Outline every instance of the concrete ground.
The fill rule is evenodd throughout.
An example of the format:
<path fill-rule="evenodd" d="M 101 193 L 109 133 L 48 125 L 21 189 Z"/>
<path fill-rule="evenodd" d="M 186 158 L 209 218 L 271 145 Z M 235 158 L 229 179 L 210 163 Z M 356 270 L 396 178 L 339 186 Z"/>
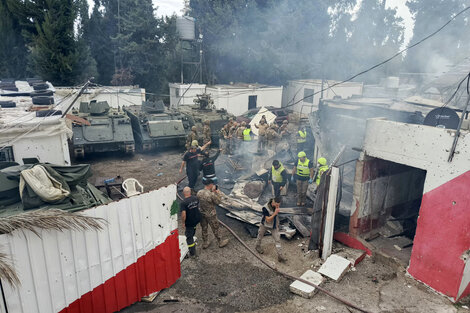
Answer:
<path fill-rule="evenodd" d="M 204 250 L 198 247 L 199 258 L 186 258 L 181 265 L 182 276 L 174 285 L 160 293 L 153 303 L 137 303 L 121 311 L 125 313 L 150 312 L 260 312 L 358 312 L 319 292 L 311 299 L 305 299 L 292 294 L 289 290 L 290 281 L 270 270 L 252 255 L 222 227 L 222 234 L 231 240 L 226 248 L 218 249 L 215 240 L 208 249 Z M 470 312 L 465 306 L 470 306 L 470 299 L 465 299 L 461 304 L 453 304 L 446 298 L 433 292 L 405 274 L 404 270 L 399 270 L 386 264 L 383 259 L 372 256 L 364 259 L 353 271 L 349 271 L 340 282 L 326 281 L 322 287 L 372 312 L 396 313 L 400 312 L 419 313 L 432 312 L 453 313 Z M 133 177 L 140 181 L 148 191 L 176 182 L 185 175 L 177 173 L 181 162 L 182 151 L 173 150 L 160 153 L 139 154 L 129 157 L 111 154 L 97 156 L 82 161 L 91 165 L 95 177 L 113 177 L 119 175 L 125 178 Z M 277 264 L 272 238 L 266 236 L 263 242 L 265 250 L 263 258 L 287 273 L 299 276 L 308 269 L 317 269 L 321 264 L 312 252 L 306 252 L 307 239 L 296 236 L 291 240 L 282 239 L 282 246 L 289 260 L 284 264 Z M 254 247 L 254 242 L 245 229 L 245 225 L 224 215 L 225 211 L 221 208 L 218 212 L 218 217 L 236 231 L 249 246 Z M 195 236 L 201 238 L 199 226 Z M 336 249 L 341 249 L 340 244 L 336 244 Z M 180 224 L 180 234 L 184 233 Z"/>

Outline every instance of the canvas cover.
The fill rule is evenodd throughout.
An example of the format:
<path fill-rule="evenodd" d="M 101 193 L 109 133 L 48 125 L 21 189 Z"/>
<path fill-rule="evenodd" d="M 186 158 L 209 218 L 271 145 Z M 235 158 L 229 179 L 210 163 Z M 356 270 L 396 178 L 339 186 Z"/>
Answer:
<path fill-rule="evenodd" d="M 255 126 L 255 124 L 259 125 L 259 123 L 263 115 L 265 115 L 268 124 L 271 124 L 275 122 L 276 117 L 277 116 L 263 106 L 258 112 L 252 119 L 250 123 L 252 132 L 256 135 L 258 136 L 258 130 Z"/>

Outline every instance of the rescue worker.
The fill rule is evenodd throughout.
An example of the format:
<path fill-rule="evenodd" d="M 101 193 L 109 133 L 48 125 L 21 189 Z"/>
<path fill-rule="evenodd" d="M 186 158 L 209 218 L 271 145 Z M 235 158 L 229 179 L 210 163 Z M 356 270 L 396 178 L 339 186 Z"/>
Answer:
<path fill-rule="evenodd" d="M 246 142 L 251 142 L 253 134 L 251 130 L 251 126 L 249 123 L 244 130 L 243 133 L 243 140 L 246 144 Z"/>
<path fill-rule="evenodd" d="M 210 122 L 209 120 L 205 120 L 204 122 L 203 131 L 203 144 L 205 144 L 209 141 L 211 141 L 211 135 Z"/>
<path fill-rule="evenodd" d="M 210 145 L 211 141 L 199 148 L 197 140 L 193 140 L 191 144 L 190 148 L 183 156 L 183 160 L 180 168 L 179 173 L 182 173 L 184 167 L 186 164 L 186 172 L 188 179 L 188 185 L 193 191 L 196 184 L 199 173 L 199 162 L 198 157 L 200 152 L 205 150 L 208 145 Z"/>
<path fill-rule="evenodd" d="M 306 195 L 308 184 L 313 182 L 313 177 L 314 171 L 312 162 L 306 158 L 306 152 L 302 151 L 298 153 L 298 160 L 296 166 L 293 168 L 291 180 L 294 181 L 294 176 L 296 180 L 297 190 L 297 206 L 305 206 L 306 202 Z"/>
<path fill-rule="evenodd" d="M 326 158 L 322 157 L 320 157 L 317 162 L 317 171 L 315 181 L 316 185 L 319 186 L 321 179 L 322 174 L 329 169 Z"/>
<path fill-rule="evenodd" d="M 218 183 L 218 179 L 215 172 L 215 162 L 216 160 L 219 156 L 222 149 L 219 149 L 215 155 L 211 157 L 210 156 L 209 151 L 205 151 L 202 153 L 204 157 L 200 165 L 200 166 L 199 170 L 203 172 L 202 182 L 204 183 L 209 180 L 212 180 L 215 185 L 219 184 Z"/>
<path fill-rule="evenodd" d="M 277 132 L 275 123 L 273 123 L 266 132 L 267 144 L 268 149 L 272 150 L 272 151 L 276 152 L 276 147 L 278 142 L 280 138 L 280 136 Z"/>
<path fill-rule="evenodd" d="M 227 245 L 229 241 L 228 239 L 222 239 L 219 229 L 219 223 L 217 218 L 215 206 L 221 203 L 221 197 L 220 192 L 217 187 L 210 179 L 205 182 L 205 187 L 196 194 L 200 204 L 201 221 L 203 245 L 203 249 L 209 248 L 210 242 L 208 236 L 208 226 L 210 225 L 212 231 L 218 242 L 219 249 Z"/>
<path fill-rule="evenodd" d="M 201 215 L 199 209 L 199 201 L 196 196 L 191 194 L 191 188 L 187 186 L 188 187 L 184 187 L 183 192 L 184 199 L 181 203 L 180 207 L 182 223 L 185 228 L 185 232 L 186 240 L 189 250 L 191 256 L 196 258 L 196 244 L 194 241 L 194 236 L 196 231 L 196 227 L 199 223 L 201 219 Z"/>
<path fill-rule="evenodd" d="M 304 146 L 306 142 L 306 140 L 307 134 L 305 126 L 303 126 L 299 128 L 296 138 L 297 136 L 297 152 L 304 151 Z"/>
<path fill-rule="evenodd" d="M 260 224 L 255 248 L 258 253 L 263 254 L 264 252 L 261 246 L 261 242 L 267 229 L 270 231 L 275 242 L 275 246 L 279 262 L 284 262 L 288 260 L 283 256 L 281 247 L 279 229 L 279 220 L 278 215 L 280 211 L 280 206 L 281 198 L 274 198 L 269 200 L 267 204 L 262 208 L 262 219 Z"/>
<path fill-rule="evenodd" d="M 287 179 L 287 172 L 283 166 L 283 164 L 277 160 L 273 160 L 271 169 L 268 173 L 268 184 L 272 184 L 273 194 L 275 198 L 281 196 L 281 192 L 286 185 Z"/>
<path fill-rule="evenodd" d="M 186 143 L 186 149 L 188 149 L 189 150 L 191 146 L 191 143 L 195 140 L 199 142 L 199 137 L 198 135 L 196 126 L 192 126 L 191 131 L 188 135 Z"/>
<path fill-rule="evenodd" d="M 266 137 L 266 133 L 268 126 L 268 124 L 263 121 L 265 120 L 261 119 L 259 125 L 255 124 L 255 126 L 258 130 L 258 138 L 257 153 L 261 153 L 265 150 L 267 141 Z"/>

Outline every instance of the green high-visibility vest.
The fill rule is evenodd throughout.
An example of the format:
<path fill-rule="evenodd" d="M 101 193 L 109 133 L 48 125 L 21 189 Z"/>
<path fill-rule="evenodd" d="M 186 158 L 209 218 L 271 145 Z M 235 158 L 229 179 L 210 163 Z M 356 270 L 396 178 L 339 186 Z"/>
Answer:
<path fill-rule="evenodd" d="M 284 169 L 284 168 L 281 162 L 280 165 L 281 166 L 277 169 L 276 170 L 274 166 L 272 166 L 272 181 L 277 183 L 281 183 L 283 182 L 283 178 L 281 174 Z"/>
<path fill-rule="evenodd" d="M 297 143 L 304 143 L 306 142 L 306 138 L 307 134 L 306 131 L 304 132 L 300 130 L 298 132 L 299 136 L 301 137 L 297 139 Z"/>
<path fill-rule="evenodd" d="M 310 175 L 310 170 L 308 166 L 309 164 L 309 159 L 306 158 L 304 162 L 301 162 L 300 158 L 299 160 L 298 158 L 297 171 L 297 175 L 303 177 L 309 177 Z"/>
<path fill-rule="evenodd" d="M 320 183 L 322 174 L 329 169 L 328 165 L 323 165 L 325 166 L 320 166 L 320 168 L 319 168 L 315 183 L 317 184 L 317 187 Z"/>
<path fill-rule="evenodd" d="M 244 141 L 251 141 L 252 139 L 250 133 L 251 133 L 251 129 L 248 128 L 244 130 L 243 133 L 243 137 Z"/>

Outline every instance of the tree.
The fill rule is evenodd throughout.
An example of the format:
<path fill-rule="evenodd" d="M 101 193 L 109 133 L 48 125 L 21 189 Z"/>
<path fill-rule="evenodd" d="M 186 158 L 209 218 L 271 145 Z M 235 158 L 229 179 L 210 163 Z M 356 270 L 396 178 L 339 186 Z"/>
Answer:
<path fill-rule="evenodd" d="M 26 76 L 26 60 L 28 52 L 26 45 L 21 34 L 21 27 L 18 19 L 11 11 L 9 5 L 12 1 L 4 0 L 0 0 L 0 59 L 0 77 L 20 78 Z"/>
<path fill-rule="evenodd" d="M 408 52 L 406 59 L 406 64 L 409 71 L 418 72 L 433 72 L 445 70 L 447 65 L 455 63 L 467 56 L 470 49 L 469 14 L 468 12 L 456 19 L 438 34 Z M 419 0 L 413 0 L 406 2 L 411 12 L 415 17 L 415 23 L 412 44 L 428 35 L 445 23 L 453 16 L 468 5 L 468 1 L 462 0 L 435 0 L 431 1 Z"/>

